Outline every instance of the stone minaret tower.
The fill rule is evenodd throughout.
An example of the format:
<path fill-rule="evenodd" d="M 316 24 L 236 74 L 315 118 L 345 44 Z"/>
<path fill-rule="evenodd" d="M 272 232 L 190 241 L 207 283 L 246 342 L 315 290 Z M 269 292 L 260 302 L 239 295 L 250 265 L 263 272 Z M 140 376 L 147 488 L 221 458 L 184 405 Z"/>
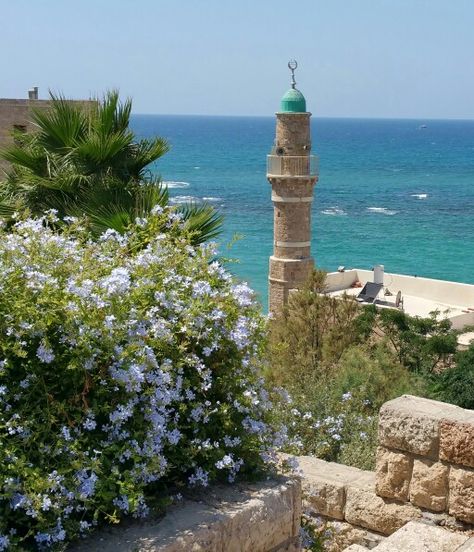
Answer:
<path fill-rule="evenodd" d="M 273 254 L 270 258 L 269 277 L 269 311 L 275 313 L 280 311 L 287 302 L 290 291 L 294 289 L 300 289 L 311 273 L 314 263 L 310 253 L 311 235 L 311 211 L 314 185 L 318 178 L 316 157 L 311 155 L 310 119 L 311 113 L 307 112 L 305 98 L 297 88 L 293 73 L 297 66 L 296 61 L 291 61 L 287 64 L 292 73 L 291 89 L 281 98 L 281 111 L 276 113 L 276 138 L 272 152 L 267 158 L 267 177 L 272 187 L 272 200 L 274 207 L 274 245 Z"/>

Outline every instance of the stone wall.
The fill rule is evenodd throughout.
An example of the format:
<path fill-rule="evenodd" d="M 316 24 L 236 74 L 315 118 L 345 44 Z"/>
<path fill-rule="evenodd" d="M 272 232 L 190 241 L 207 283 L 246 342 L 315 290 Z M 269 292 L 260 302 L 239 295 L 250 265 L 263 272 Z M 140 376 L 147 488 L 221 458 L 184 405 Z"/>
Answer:
<path fill-rule="evenodd" d="M 336 537 L 340 545 L 333 550 L 344 550 L 347 545 L 355 543 L 359 546 L 350 550 L 373 548 L 383 550 L 410 550 L 389 544 L 384 547 L 379 543 L 412 521 L 456 532 L 464 538 L 445 537 L 447 542 L 456 544 L 456 548 L 445 547 L 441 550 L 455 550 L 474 533 L 474 412 L 447 404 L 411 396 L 403 396 L 382 405 L 379 421 L 379 445 L 375 472 L 366 471 L 309 457 L 299 457 L 305 505 L 318 515 L 336 524 L 343 537 Z M 436 530 L 426 537 L 436 539 Z M 416 533 L 419 524 L 413 526 L 412 532 Z M 408 537 L 401 535 L 400 542 L 404 542 Z M 438 550 L 438 548 L 423 548 L 423 550 Z"/>
<path fill-rule="evenodd" d="M 385 404 L 380 411 L 379 438 L 376 472 L 367 471 L 310 457 L 298 457 L 301 480 L 290 478 L 281 478 L 251 485 L 213 488 L 170 508 L 162 519 L 99 531 L 81 543 L 71 548 L 71 552 L 175 552 L 187 550 L 197 552 L 300 552 L 299 532 L 302 504 L 336 530 L 335 540 L 327 548 L 328 552 L 362 552 L 371 549 L 382 552 L 474 552 L 474 413 L 451 405 L 410 396 L 403 396 Z"/>
<path fill-rule="evenodd" d="M 466 410 L 444 403 L 408 396 L 404 396 L 384 404 L 380 412 L 379 425 L 379 448 L 377 452 L 376 483 L 376 491 L 379 496 L 404 502 L 435 512 L 446 512 L 463 522 L 474 524 L 474 411 Z"/>
<path fill-rule="evenodd" d="M 238 552 L 300 552 L 299 535 L 301 512 L 301 484 L 297 478 L 283 478 L 244 486 L 213 487 L 170 508 L 164 517 L 158 520 L 132 524 L 99 531 L 81 543 L 68 549 L 72 552 Z"/>

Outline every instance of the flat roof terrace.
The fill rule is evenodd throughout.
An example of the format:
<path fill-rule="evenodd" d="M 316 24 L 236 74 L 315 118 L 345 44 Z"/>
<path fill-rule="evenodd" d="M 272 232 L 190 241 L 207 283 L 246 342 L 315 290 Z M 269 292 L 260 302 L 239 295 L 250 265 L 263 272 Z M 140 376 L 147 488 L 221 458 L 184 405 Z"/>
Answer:
<path fill-rule="evenodd" d="M 400 290 L 403 300 L 403 311 L 410 316 L 428 317 L 431 312 L 438 311 L 438 318 L 446 318 L 450 320 L 454 329 L 461 330 L 465 327 L 474 324 L 474 285 L 432 279 L 413 276 L 385 273 L 383 287 L 375 303 L 378 308 L 397 308 L 395 304 L 397 294 Z M 345 294 L 356 296 L 361 292 L 361 287 L 354 287 L 358 281 L 362 287 L 368 282 L 373 282 L 374 273 L 370 271 L 357 269 L 353 269 L 342 272 L 329 273 L 326 280 L 327 288 L 327 295 L 338 296 Z M 391 295 L 384 295 L 388 290 Z"/>

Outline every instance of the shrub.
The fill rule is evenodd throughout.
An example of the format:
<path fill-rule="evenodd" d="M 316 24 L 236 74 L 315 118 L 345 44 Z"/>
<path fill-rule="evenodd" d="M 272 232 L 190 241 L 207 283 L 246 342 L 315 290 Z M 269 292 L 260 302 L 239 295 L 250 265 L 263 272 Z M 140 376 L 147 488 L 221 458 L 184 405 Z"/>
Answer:
<path fill-rule="evenodd" d="M 399 362 L 405 366 L 413 372 L 428 374 L 451 366 L 457 345 L 457 332 L 452 329 L 450 321 L 446 318 L 438 319 L 438 311 L 432 312 L 428 318 L 412 317 L 396 309 L 384 309 L 379 312 L 376 320 L 378 328 L 386 337 L 397 355 Z"/>
<path fill-rule="evenodd" d="M 76 220 L 59 235 L 51 226 L 57 223 L 54 215 L 17 222 L 9 233 L 0 229 L 0 451 L 0 550 L 62 548 L 63 542 L 85 533 L 102 521 L 117 522 L 123 515 L 146 516 L 150 508 L 162 506 L 171 492 L 220 480 L 259 475 L 270 462 L 273 442 L 284 437 L 284 432 L 273 434 L 266 418 L 270 405 L 255 368 L 260 354 L 263 320 L 246 284 L 237 284 L 213 257 L 211 246 L 191 247 L 174 212 L 155 208 L 155 213 L 124 236 L 109 230 L 95 243 Z"/>
<path fill-rule="evenodd" d="M 460 406 L 469 409 L 474 409 L 474 345 L 471 345 L 468 350 L 459 352 L 456 356 L 456 366 L 450 369 L 434 375 L 433 380 L 432 390 L 434 398 Z"/>
<path fill-rule="evenodd" d="M 367 330 L 372 328 L 372 322 L 366 323 L 367 313 L 359 308 L 359 304 L 349 297 L 337 298 L 321 294 L 324 289 L 325 273 L 321 271 L 314 271 L 311 277 L 302 290 L 291 294 L 287 306 L 281 315 L 271 320 L 269 328 L 269 361 L 267 377 L 272 383 L 292 387 L 293 383 L 305 380 L 307 376 L 316 373 L 319 379 L 333 373 L 333 368 L 348 347 L 359 342 L 366 336 Z"/>
<path fill-rule="evenodd" d="M 320 293 L 324 290 L 324 273 L 316 271 L 303 290 L 292 294 L 282 314 L 271 321 L 266 370 L 267 380 L 285 387 L 293 402 L 291 409 L 285 404 L 275 406 L 273 416 L 288 426 L 290 439 L 286 451 L 296 454 L 310 454 L 332 461 L 336 461 L 366 469 L 374 468 L 378 412 L 384 402 L 404 393 L 426 394 L 427 378 L 420 375 L 411 361 L 426 356 L 429 369 L 447 355 L 447 349 L 438 343 L 427 354 L 426 336 L 421 334 L 427 329 L 451 343 L 452 334 L 448 327 L 431 319 L 416 321 L 397 311 L 394 315 L 377 312 L 374 307 L 361 307 L 353 298 L 346 296 L 335 298 Z M 416 343 L 418 348 L 409 355 L 409 345 Z M 403 363 L 408 357 L 411 362 Z"/>

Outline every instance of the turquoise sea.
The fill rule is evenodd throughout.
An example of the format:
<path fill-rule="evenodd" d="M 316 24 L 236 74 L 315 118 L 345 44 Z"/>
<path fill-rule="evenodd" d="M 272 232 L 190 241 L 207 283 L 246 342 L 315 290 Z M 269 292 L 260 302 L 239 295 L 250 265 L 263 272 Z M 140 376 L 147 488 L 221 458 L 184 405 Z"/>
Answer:
<path fill-rule="evenodd" d="M 474 283 L 474 121 L 326 119 L 312 118 L 313 152 L 320 157 L 320 176 L 314 193 L 312 252 L 318 266 L 331 271 L 339 266 L 369 268 L 378 263 L 385 264 L 385 271 Z M 237 260 L 229 266 L 237 276 L 245 280 L 259 293 L 262 303 L 266 306 L 268 260 L 272 247 L 272 208 L 269 185 L 266 179 L 266 157 L 274 140 L 275 122 L 274 117 L 226 117 L 133 115 L 133 128 L 139 136 L 162 136 L 168 139 L 173 149 L 151 169 L 167 181 L 174 202 L 208 201 L 225 215 L 224 232 L 221 239 L 221 255 Z M 227 248 L 236 234 L 241 238 Z"/>

